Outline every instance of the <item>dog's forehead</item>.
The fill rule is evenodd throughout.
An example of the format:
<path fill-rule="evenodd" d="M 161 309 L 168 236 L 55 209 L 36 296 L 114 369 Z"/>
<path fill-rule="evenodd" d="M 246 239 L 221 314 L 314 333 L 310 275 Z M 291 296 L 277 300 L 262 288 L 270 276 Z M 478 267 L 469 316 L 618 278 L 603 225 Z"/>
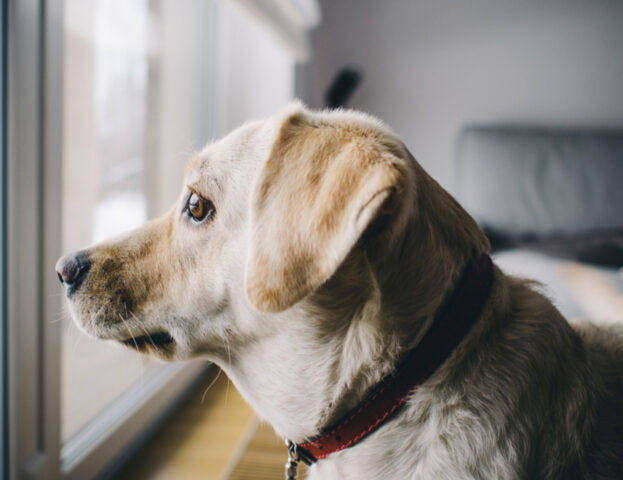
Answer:
<path fill-rule="evenodd" d="M 266 159 L 274 136 L 273 129 L 268 121 L 254 122 L 245 124 L 218 141 L 210 144 L 188 160 L 185 169 L 186 182 L 196 181 L 207 176 L 217 180 L 224 179 L 238 173 L 255 171 Z"/>

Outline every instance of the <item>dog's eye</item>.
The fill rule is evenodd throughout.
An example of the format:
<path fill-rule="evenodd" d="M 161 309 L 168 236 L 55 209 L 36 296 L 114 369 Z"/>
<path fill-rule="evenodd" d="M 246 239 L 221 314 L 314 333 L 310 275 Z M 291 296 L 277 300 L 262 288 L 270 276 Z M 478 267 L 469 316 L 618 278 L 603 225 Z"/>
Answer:
<path fill-rule="evenodd" d="M 214 213 L 214 206 L 211 201 L 205 199 L 196 193 L 191 191 L 187 201 L 186 210 L 193 221 L 198 223 L 212 217 Z"/>

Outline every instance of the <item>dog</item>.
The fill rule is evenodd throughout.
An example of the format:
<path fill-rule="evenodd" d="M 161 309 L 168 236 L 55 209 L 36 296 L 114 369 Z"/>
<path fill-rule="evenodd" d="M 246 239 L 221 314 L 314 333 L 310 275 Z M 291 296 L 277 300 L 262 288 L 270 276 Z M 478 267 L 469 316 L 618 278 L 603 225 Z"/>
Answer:
<path fill-rule="evenodd" d="M 442 187 L 423 170 L 396 135 L 374 117 L 351 110 L 313 111 L 296 101 L 269 119 L 245 124 L 188 160 L 182 192 L 170 212 L 134 231 L 60 259 L 56 266 L 75 322 L 87 335 L 114 341 L 164 360 L 183 360 L 201 356 L 221 366 L 260 417 L 290 442 L 289 479 L 299 459 L 309 461 L 309 479 L 623 479 L 623 330 L 616 326 L 601 328 L 587 324 L 571 326 L 531 282 L 508 276 L 488 261 L 488 240 L 477 224 Z M 420 361 L 403 366 L 423 342 L 437 362 L 373 425 L 353 420 L 378 396 L 379 386 L 411 373 Z M 355 438 L 326 456 L 309 454 L 323 447 L 320 438 L 343 420 L 362 423 L 366 438 Z M 471 309 L 452 299 L 458 288 L 467 303 L 477 296 L 480 303 Z M 455 340 L 445 341 L 446 332 L 470 317 Z M 454 304 L 457 314 L 441 327 L 440 313 Z M 464 290 L 484 277 L 484 287 Z M 475 260 L 485 266 L 482 274 L 473 267 Z M 426 340 L 436 328 L 436 341 Z"/>

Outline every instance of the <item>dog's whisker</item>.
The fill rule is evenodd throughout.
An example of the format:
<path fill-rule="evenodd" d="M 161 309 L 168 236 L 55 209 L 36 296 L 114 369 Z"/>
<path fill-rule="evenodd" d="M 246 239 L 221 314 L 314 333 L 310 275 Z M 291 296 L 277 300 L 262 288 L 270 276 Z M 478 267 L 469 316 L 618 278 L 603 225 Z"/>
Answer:
<path fill-rule="evenodd" d="M 128 332 L 135 346 L 137 351 L 140 351 L 135 337 L 129 328 L 126 321 L 125 320 L 121 314 L 118 314 L 119 317 L 124 326 Z"/>
<path fill-rule="evenodd" d="M 140 364 L 141 374 L 140 376 L 141 388 L 144 387 L 145 379 L 145 372 L 147 368 L 147 364 L 149 360 L 146 356 L 141 356 L 140 359 Z"/>
<path fill-rule="evenodd" d="M 228 356 L 228 363 L 229 371 L 231 371 L 231 350 L 229 340 L 226 336 L 225 339 L 225 343 Z M 231 380 L 230 379 L 228 375 L 227 380 L 227 382 L 225 398 L 225 403 L 227 404 L 229 396 L 229 392 Z"/>
<path fill-rule="evenodd" d="M 69 312 L 64 309 L 56 313 L 55 318 L 50 321 L 54 323 L 55 323 L 59 321 L 68 320 L 66 321 L 71 321 L 71 316 Z"/>
<path fill-rule="evenodd" d="M 204 402 L 207 394 L 208 392 L 213 386 L 219 378 L 223 370 L 219 369 L 218 373 L 205 390 L 202 396 L 201 401 L 202 406 Z"/>
<path fill-rule="evenodd" d="M 137 351 L 140 351 L 138 344 L 135 337 L 131 331 L 126 321 L 121 314 L 118 314 L 119 317 L 129 334 L 135 346 Z M 140 369 L 140 380 L 141 389 L 144 385 L 144 371 L 145 373 L 144 365 L 141 358 Z"/>
<path fill-rule="evenodd" d="M 70 350 L 70 356 L 75 358 L 76 354 L 76 348 L 77 350 L 79 344 L 83 341 L 84 336 L 79 330 L 73 323 L 74 322 L 70 322 L 68 325 L 69 330 L 68 331 L 68 335 L 70 330 L 73 330 L 72 334 L 75 336 L 74 341 L 72 346 Z"/>
<path fill-rule="evenodd" d="M 137 326 L 144 332 L 149 342 L 152 346 L 154 348 L 156 348 L 155 341 L 154 343 L 153 339 L 149 333 L 139 320 L 134 313 L 131 313 L 131 315 L 136 321 Z"/>
<path fill-rule="evenodd" d="M 55 318 L 51 319 L 50 322 L 52 324 L 58 323 L 63 321 L 64 320 L 71 320 L 71 318 L 66 311 L 61 311 L 56 314 Z"/>

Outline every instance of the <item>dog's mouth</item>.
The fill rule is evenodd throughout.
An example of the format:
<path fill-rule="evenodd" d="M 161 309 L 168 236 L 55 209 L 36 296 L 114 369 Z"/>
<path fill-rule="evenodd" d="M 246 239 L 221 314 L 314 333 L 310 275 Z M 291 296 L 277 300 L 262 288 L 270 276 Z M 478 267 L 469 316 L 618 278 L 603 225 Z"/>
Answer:
<path fill-rule="evenodd" d="M 166 350 L 171 348 L 175 343 L 174 338 L 169 333 L 162 331 L 164 332 L 157 332 L 140 336 L 132 337 L 121 341 L 121 343 L 138 351 L 144 353 L 149 352 L 150 349 L 159 350 Z"/>

